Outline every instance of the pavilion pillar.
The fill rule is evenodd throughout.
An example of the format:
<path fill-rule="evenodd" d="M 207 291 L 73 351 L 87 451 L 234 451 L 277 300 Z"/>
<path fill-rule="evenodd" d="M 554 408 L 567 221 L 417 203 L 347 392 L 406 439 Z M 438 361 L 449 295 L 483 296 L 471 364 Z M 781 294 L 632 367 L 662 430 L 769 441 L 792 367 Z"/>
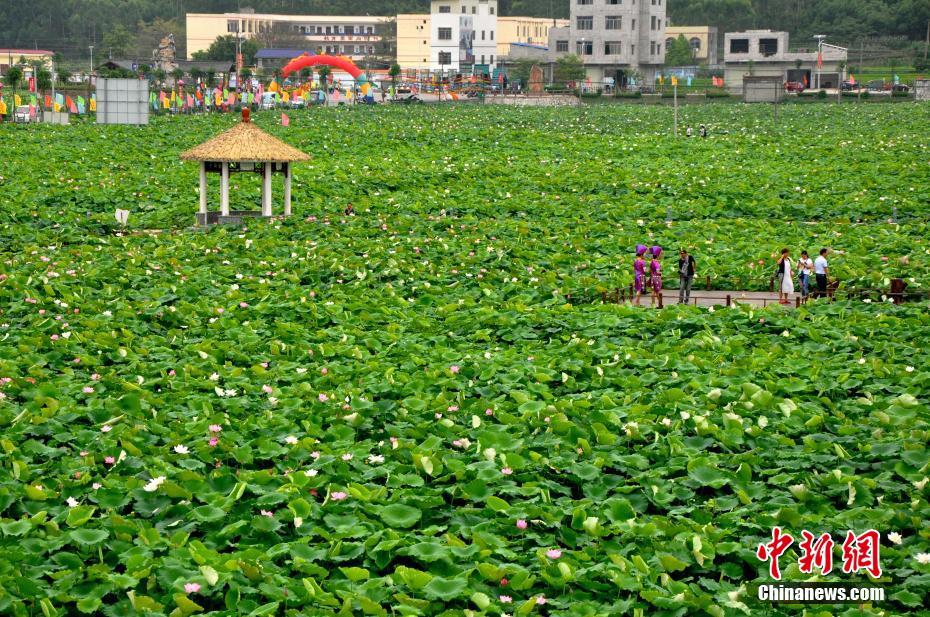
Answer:
<path fill-rule="evenodd" d="M 291 183 L 292 179 L 291 172 L 291 163 L 285 163 L 284 199 L 284 216 L 291 216 Z"/>
<path fill-rule="evenodd" d="M 203 160 L 200 164 L 200 214 L 207 215 L 207 185 L 206 164 Z"/>
<path fill-rule="evenodd" d="M 272 162 L 266 162 L 264 168 L 264 177 L 262 193 L 262 216 L 268 217 L 272 216 L 272 203 L 271 194 L 272 190 L 271 186 Z"/>
<path fill-rule="evenodd" d="M 221 183 L 221 216 L 229 216 L 229 162 L 222 162 Z"/>

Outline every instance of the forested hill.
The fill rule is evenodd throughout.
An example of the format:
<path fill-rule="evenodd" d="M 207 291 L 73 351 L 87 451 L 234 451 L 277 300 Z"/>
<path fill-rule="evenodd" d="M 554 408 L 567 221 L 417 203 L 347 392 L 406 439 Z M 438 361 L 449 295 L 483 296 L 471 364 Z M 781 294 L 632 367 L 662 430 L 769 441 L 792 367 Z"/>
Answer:
<path fill-rule="evenodd" d="M 183 45 L 184 15 L 188 12 L 225 12 L 248 6 L 258 12 L 304 14 L 357 14 L 390 15 L 407 12 L 425 12 L 429 10 L 429 0 L 31 0 L 0 2 L 0 47 L 39 47 L 61 52 L 68 58 L 87 57 L 89 45 L 95 45 L 98 54 L 107 49 L 105 37 L 111 34 L 110 47 L 116 39 L 129 37 L 127 53 L 149 55 L 158 37 L 171 30 Z M 714 25 L 722 32 L 748 28 L 772 28 L 791 32 L 793 45 L 804 45 L 814 33 L 825 33 L 834 42 L 852 44 L 863 38 L 896 35 L 915 41 L 923 38 L 930 18 L 930 0 L 668 0 L 670 23 L 681 25 Z M 570 0 L 499 0 L 499 14 L 547 17 L 568 17 Z"/>

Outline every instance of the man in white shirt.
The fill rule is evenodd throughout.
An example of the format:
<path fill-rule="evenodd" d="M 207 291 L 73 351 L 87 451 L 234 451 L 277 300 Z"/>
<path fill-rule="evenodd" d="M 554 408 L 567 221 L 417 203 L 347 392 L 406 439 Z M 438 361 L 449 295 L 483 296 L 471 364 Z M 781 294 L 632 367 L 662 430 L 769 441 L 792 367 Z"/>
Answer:
<path fill-rule="evenodd" d="M 827 294 L 827 284 L 829 272 L 828 262 L 826 256 L 828 252 L 828 248 L 822 248 L 819 255 L 814 261 L 814 271 L 818 290 L 817 297 L 825 297 Z"/>

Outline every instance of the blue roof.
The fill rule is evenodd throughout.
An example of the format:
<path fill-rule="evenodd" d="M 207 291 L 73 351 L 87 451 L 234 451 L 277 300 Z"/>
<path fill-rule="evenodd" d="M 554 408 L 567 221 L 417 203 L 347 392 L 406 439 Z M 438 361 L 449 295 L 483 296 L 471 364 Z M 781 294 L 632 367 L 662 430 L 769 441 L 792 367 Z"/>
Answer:
<path fill-rule="evenodd" d="M 309 55 L 316 55 L 313 51 L 309 50 L 293 49 L 280 49 L 269 48 L 265 49 L 261 49 L 256 53 L 255 58 L 264 59 L 292 59 L 302 55 L 305 53 Z"/>
<path fill-rule="evenodd" d="M 510 44 L 513 46 L 524 47 L 543 50 L 548 50 L 548 47 L 546 46 L 524 43 L 515 42 Z"/>

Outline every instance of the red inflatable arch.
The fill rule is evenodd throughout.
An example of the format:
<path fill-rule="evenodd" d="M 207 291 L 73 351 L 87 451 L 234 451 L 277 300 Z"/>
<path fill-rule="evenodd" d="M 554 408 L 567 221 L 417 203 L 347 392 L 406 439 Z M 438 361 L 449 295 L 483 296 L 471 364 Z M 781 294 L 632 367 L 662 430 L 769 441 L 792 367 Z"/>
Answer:
<path fill-rule="evenodd" d="M 319 65 L 324 65 L 339 69 L 348 73 L 357 80 L 363 73 L 353 62 L 345 58 L 327 55 L 312 55 L 304 54 L 290 61 L 281 71 L 284 77 L 295 71 L 298 71 L 304 68 Z"/>

